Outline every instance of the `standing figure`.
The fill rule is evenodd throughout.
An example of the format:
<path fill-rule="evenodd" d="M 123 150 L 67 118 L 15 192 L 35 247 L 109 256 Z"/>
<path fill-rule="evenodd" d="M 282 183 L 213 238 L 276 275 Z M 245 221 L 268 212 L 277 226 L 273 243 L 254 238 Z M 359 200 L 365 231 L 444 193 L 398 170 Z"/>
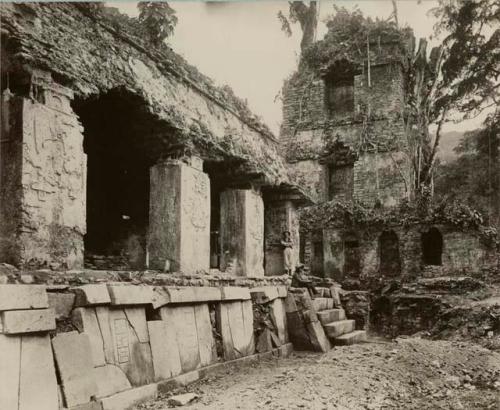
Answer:
<path fill-rule="evenodd" d="M 284 261 L 285 273 L 288 275 L 292 275 L 294 271 L 293 250 L 292 251 L 293 245 L 291 238 L 291 234 L 290 231 L 284 231 L 282 235 L 281 244 L 284 249 Z"/>

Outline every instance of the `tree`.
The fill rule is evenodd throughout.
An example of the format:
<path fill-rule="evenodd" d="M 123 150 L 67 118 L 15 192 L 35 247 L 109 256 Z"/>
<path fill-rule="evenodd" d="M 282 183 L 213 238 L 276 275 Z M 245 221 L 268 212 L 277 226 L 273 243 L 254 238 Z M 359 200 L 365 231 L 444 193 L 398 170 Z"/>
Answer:
<path fill-rule="evenodd" d="M 166 38 L 173 34 L 176 25 L 178 21 L 175 10 L 170 7 L 167 2 L 138 2 L 139 14 L 138 20 L 143 29 L 148 41 L 152 46 L 157 47 L 161 45 Z"/>
<path fill-rule="evenodd" d="M 310 1 L 308 6 L 302 1 L 291 1 L 289 4 L 289 15 L 288 19 L 280 10 L 278 13 L 278 17 L 282 24 L 282 30 L 289 36 L 291 36 L 292 32 L 290 23 L 299 23 L 302 31 L 301 48 L 302 52 L 314 42 L 318 21 L 317 1 Z"/>
<path fill-rule="evenodd" d="M 500 226 L 500 170 L 498 166 L 500 158 L 500 122 L 497 114 L 490 115 L 482 128 L 465 134 L 460 143 L 454 150 L 459 155 L 453 162 L 438 166 L 436 175 L 435 192 L 438 199 L 449 201 L 460 201 L 482 212 L 487 218 L 489 224 Z"/>

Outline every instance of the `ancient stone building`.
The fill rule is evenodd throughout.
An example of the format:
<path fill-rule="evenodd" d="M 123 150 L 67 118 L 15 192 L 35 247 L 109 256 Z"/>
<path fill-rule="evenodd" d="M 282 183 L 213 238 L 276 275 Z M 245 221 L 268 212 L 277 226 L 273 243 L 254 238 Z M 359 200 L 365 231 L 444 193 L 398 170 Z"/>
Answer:
<path fill-rule="evenodd" d="M 338 34 L 341 28 L 334 26 L 323 39 L 304 51 L 298 70 L 285 83 L 283 89 L 283 120 L 279 141 L 286 154 L 287 165 L 293 181 L 307 188 L 318 204 L 340 203 L 338 208 L 319 205 L 309 213 L 316 224 L 301 223 L 300 259 L 307 264 L 314 275 L 332 277 L 344 284 L 351 282 L 356 286 L 386 277 L 411 277 L 425 271 L 430 274 L 462 273 L 467 270 L 479 271 L 483 267 L 498 266 L 498 257 L 494 244 L 484 245 L 477 226 L 464 229 L 453 224 L 451 214 L 448 220 L 410 218 L 412 223 L 407 224 L 404 210 L 400 218 L 387 216 L 388 223 L 382 223 L 371 215 L 375 213 L 398 215 L 401 208 L 412 198 L 414 179 L 408 142 L 402 117 L 408 78 L 407 59 L 414 51 L 414 37 L 410 30 L 400 30 L 381 22 L 379 28 L 372 28 L 371 34 L 356 42 L 346 34 Z M 362 215 L 356 220 L 356 213 L 366 213 L 372 225 L 364 224 Z"/>
<path fill-rule="evenodd" d="M 310 201 L 299 188 L 290 183 L 275 137 L 229 90 L 219 88 L 166 46 L 159 49 L 148 48 L 139 36 L 132 20 L 111 10 L 87 5 L 53 5 L 7 4 L 2 6 L 2 131 L 0 260 L 22 268 L 142 270 L 147 268 L 192 273 L 216 268 L 242 276 L 259 276 L 283 273 L 275 243 L 282 230 L 291 230 L 298 245 L 296 206 Z"/>

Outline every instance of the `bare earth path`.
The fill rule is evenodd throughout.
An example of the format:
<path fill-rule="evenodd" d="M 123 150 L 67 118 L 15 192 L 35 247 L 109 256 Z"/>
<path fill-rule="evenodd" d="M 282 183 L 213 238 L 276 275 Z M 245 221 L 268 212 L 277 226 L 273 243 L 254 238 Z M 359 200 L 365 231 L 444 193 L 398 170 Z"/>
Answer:
<path fill-rule="evenodd" d="M 414 339 L 401 339 L 396 343 L 375 343 L 335 348 L 325 355 L 299 352 L 286 359 L 273 359 L 237 368 L 227 369 L 176 393 L 189 392 L 196 393 L 201 397 L 182 409 L 304 409 L 416 409 L 451 409 L 455 410 L 500 409 L 500 355 L 474 345 L 463 343 Z M 137 409 L 168 409 L 168 397 L 163 397 L 154 402 L 143 404 Z"/>

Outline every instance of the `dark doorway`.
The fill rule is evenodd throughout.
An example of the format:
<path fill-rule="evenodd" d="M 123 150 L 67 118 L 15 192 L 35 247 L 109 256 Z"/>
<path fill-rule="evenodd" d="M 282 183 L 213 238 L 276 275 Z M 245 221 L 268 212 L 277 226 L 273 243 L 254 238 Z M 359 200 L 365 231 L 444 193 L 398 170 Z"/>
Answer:
<path fill-rule="evenodd" d="M 320 276 L 320 277 L 324 275 L 324 258 L 323 239 L 323 235 L 322 231 L 315 231 L 312 236 L 312 254 L 311 269 L 311 273 L 316 276 Z"/>
<path fill-rule="evenodd" d="M 399 248 L 399 240 L 397 234 L 391 230 L 389 231 L 385 231 L 380 235 L 379 240 L 380 271 L 381 275 L 391 277 L 401 275 L 401 264 Z"/>
<path fill-rule="evenodd" d="M 423 261 L 424 265 L 442 265 L 443 238 L 441 232 L 437 228 L 433 227 L 426 232 L 422 233 L 421 242 L 422 240 L 422 249 Z"/>
<path fill-rule="evenodd" d="M 359 276 L 361 269 L 361 258 L 359 241 L 355 235 L 350 235 L 345 238 L 344 243 L 344 276 L 357 277 Z"/>
<path fill-rule="evenodd" d="M 150 192 L 149 169 L 156 161 L 160 149 L 152 137 L 155 122 L 146 111 L 141 100 L 134 96 L 116 91 L 112 91 L 96 99 L 86 100 L 75 100 L 73 108 L 78 115 L 84 128 L 84 150 L 87 155 L 87 231 L 84 239 L 85 251 L 85 267 L 93 269 L 111 269 L 115 270 L 142 269 L 146 268 L 146 239 L 149 222 L 149 196 Z"/>

